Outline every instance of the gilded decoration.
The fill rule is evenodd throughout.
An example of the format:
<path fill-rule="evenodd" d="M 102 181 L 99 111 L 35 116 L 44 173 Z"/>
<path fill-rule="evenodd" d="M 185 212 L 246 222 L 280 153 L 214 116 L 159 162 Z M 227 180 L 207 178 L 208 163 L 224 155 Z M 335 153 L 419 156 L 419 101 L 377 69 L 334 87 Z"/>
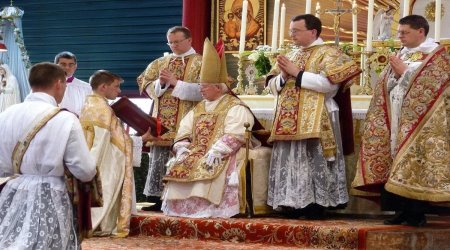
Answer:
<path fill-rule="evenodd" d="M 429 2 L 425 7 L 425 10 L 424 15 L 427 20 L 431 22 L 434 22 L 435 20 L 436 2 L 435 1 L 431 1 L 433 2 Z M 445 9 L 444 4 L 441 4 L 441 19 L 445 14 Z"/>
<path fill-rule="evenodd" d="M 241 20 L 242 16 L 243 0 L 215 0 L 215 7 L 216 11 L 212 21 L 216 24 L 216 34 L 212 37 L 216 37 L 216 40 L 222 39 L 224 43 L 226 52 L 238 52 L 240 42 Z M 265 44 L 266 30 L 266 0 L 248 0 L 246 31 L 246 36 L 244 50 L 253 50 L 259 45 Z"/>
<path fill-rule="evenodd" d="M 170 55 L 163 57 L 157 59 L 148 65 L 147 69 L 138 77 L 139 88 L 141 93 L 148 89 L 150 97 L 154 102 L 153 117 L 158 117 L 163 125 L 170 130 L 159 138 L 159 140 L 148 143 L 148 145 L 169 146 L 172 144 L 176 135 L 176 131 L 182 118 L 188 113 L 197 102 L 185 101 L 181 100 L 171 95 L 173 88 L 171 87 L 159 98 L 154 91 L 155 83 L 159 78 L 159 74 L 160 70 L 166 68 L 175 75 L 177 79 L 190 83 L 195 83 L 199 82 L 199 76 L 201 67 L 202 57 L 198 53 L 184 57 L 184 60 L 180 57 L 173 57 Z"/>
<path fill-rule="evenodd" d="M 208 166 L 205 162 L 205 155 L 212 145 L 224 135 L 224 121 L 229 110 L 234 106 L 242 104 L 240 100 L 230 95 L 226 95 L 220 102 L 214 111 L 206 112 L 204 102 L 200 103 L 193 109 L 194 113 L 194 124 L 192 134 L 191 143 L 188 148 L 190 151 L 187 157 L 180 161 L 174 162 L 170 168 L 168 174 L 163 178 L 166 180 L 182 182 L 188 182 L 212 179 L 216 178 L 227 166 L 229 158 L 225 159 L 217 166 Z"/>
<path fill-rule="evenodd" d="M 364 132 L 361 138 L 361 143 L 355 178 L 351 187 L 366 191 L 379 191 L 379 185 L 384 184 L 387 180 L 392 160 L 390 152 L 390 127 L 389 98 L 386 87 L 388 76 L 387 69 L 380 77 L 380 79 L 376 86 L 366 117 L 364 124 Z M 371 189 L 375 186 L 375 190 Z"/>
<path fill-rule="evenodd" d="M 427 66 L 419 69 L 407 93 L 402 106 L 403 111 L 400 120 L 400 129 L 397 141 L 399 145 L 398 153 L 395 158 L 386 188 L 390 191 L 409 198 L 439 202 L 450 200 L 450 174 L 449 170 L 450 164 L 450 124 L 450 115 L 448 106 L 450 91 L 450 77 L 448 73 L 450 69 L 450 57 L 443 48 L 439 47 L 434 54 L 430 55 L 423 64 Z"/>

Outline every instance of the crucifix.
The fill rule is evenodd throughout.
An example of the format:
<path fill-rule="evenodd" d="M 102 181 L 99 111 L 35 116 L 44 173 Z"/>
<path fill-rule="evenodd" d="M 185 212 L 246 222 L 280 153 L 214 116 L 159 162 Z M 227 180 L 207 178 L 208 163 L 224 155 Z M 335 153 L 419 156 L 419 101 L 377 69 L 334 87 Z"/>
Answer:
<path fill-rule="evenodd" d="M 355 10 L 351 9 L 344 9 L 342 6 L 342 0 L 336 0 L 335 5 L 336 9 L 328 9 L 322 10 L 320 9 L 316 10 L 317 15 L 318 14 L 330 14 L 334 15 L 334 19 L 333 28 L 335 35 L 335 45 L 339 45 L 340 40 L 339 36 L 340 28 L 340 16 L 346 13 L 351 13 Z"/>

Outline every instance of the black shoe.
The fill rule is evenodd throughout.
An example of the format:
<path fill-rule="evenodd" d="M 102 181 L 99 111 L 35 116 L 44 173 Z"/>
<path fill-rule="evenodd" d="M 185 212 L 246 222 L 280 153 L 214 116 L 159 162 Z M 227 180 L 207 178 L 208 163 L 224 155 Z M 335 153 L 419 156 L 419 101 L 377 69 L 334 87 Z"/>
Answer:
<path fill-rule="evenodd" d="M 313 220 L 322 220 L 326 219 L 325 207 L 322 206 L 317 204 L 309 204 L 305 209 L 306 215 L 306 219 Z"/>
<path fill-rule="evenodd" d="M 144 211 L 161 211 L 162 201 L 158 201 L 160 202 L 157 202 L 153 205 L 145 207 L 142 207 L 141 210 Z"/>
<path fill-rule="evenodd" d="M 283 207 L 282 212 L 283 217 L 290 219 L 297 219 L 302 216 L 303 216 L 303 213 L 301 209 L 296 209 L 289 207 Z"/>
<path fill-rule="evenodd" d="M 420 227 L 425 226 L 427 222 L 426 218 L 424 214 L 417 214 L 413 215 L 410 215 L 406 221 L 407 225 L 416 227 Z"/>
<path fill-rule="evenodd" d="M 384 220 L 383 224 L 384 223 L 386 225 L 399 225 L 406 221 L 408 218 L 408 216 L 406 212 L 402 211 L 396 211 L 394 216 L 391 218 Z"/>

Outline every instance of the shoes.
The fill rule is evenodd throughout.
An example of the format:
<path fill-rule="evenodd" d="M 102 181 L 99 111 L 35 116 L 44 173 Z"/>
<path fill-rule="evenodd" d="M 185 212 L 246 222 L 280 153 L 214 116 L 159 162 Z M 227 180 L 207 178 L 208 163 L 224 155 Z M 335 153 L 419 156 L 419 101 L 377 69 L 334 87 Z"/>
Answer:
<path fill-rule="evenodd" d="M 409 216 L 407 220 L 406 221 L 407 225 L 417 227 L 421 227 L 426 225 L 426 218 L 424 214 L 417 214 Z"/>
<path fill-rule="evenodd" d="M 144 211 L 161 211 L 162 201 L 158 201 L 160 202 L 157 202 L 153 205 L 145 207 L 142 207 L 141 210 Z"/>
<path fill-rule="evenodd" d="M 292 219 L 297 219 L 302 216 L 303 216 L 303 213 L 301 209 L 296 209 L 289 207 L 283 207 L 282 214 L 285 218 Z"/>
<path fill-rule="evenodd" d="M 402 211 L 396 211 L 394 216 L 391 218 L 384 220 L 383 224 L 384 223 L 386 225 L 399 225 L 406 221 L 408 218 L 408 216 L 406 212 Z"/>
<path fill-rule="evenodd" d="M 326 219 L 325 207 L 322 206 L 317 204 L 309 204 L 305 209 L 306 215 L 306 219 L 311 220 L 322 220 Z"/>

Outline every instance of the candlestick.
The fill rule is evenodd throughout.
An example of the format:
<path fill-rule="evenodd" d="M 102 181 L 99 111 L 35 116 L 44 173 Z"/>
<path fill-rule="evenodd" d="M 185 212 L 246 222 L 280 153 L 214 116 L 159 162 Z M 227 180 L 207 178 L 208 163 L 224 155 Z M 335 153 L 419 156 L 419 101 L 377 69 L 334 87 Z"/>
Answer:
<path fill-rule="evenodd" d="M 367 39 L 366 50 L 367 52 L 371 52 L 372 50 L 372 45 L 373 27 L 373 20 L 374 4 L 374 0 L 369 0 L 368 13 L 368 18 L 367 16 L 368 21 L 367 30 Z"/>
<path fill-rule="evenodd" d="M 403 16 L 401 17 L 404 17 L 409 15 L 409 6 L 410 8 L 409 0 L 404 0 L 403 3 Z"/>
<path fill-rule="evenodd" d="M 318 1 L 316 4 L 316 9 L 315 16 L 320 19 L 320 4 Z"/>
<path fill-rule="evenodd" d="M 272 41 L 272 46 L 271 48 L 272 52 L 276 52 L 277 48 L 277 42 L 278 26 L 280 6 L 279 7 L 280 1 L 281 0 L 275 0 L 274 7 L 274 16 L 273 20 Z"/>
<path fill-rule="evenodd" d="M 352 39 L 353 51 L 356 51 L 357 41 L 357 5 L 355 0 L 353 0 L 352 9 Z"/>
<path fill-rule="evenodd" d="M 248 1 L 246 0 L 243 1 L 243 6 L 241 14 L 241 25 L 240 36 L 239 53 L 240 53 L 244 52 L 245 48 L 246 29 L 247 21 L 247 17 Z"/>
<path fill-rule="evenodd" d="M 435 42 L 440 42 L 441 39 L 440 38 L 441 26 L 440 28 L 441 22 L 441 0 L 436 0 L 435 3 L 436 4 L 435 9 Z"/>
<path fill-rule="evenodd" d="M 285 22 L 286 8 L 284 3 L 283 2 L 281 9 L 280 26 L 279 46 L 281 47 L 282 46 L 284 42 L 284 38 Z"/>
<path fill-rule="evenodd" d="M 311 0 L 306 0 L 305 13 L 306 14 L 311 14 Z"/>

